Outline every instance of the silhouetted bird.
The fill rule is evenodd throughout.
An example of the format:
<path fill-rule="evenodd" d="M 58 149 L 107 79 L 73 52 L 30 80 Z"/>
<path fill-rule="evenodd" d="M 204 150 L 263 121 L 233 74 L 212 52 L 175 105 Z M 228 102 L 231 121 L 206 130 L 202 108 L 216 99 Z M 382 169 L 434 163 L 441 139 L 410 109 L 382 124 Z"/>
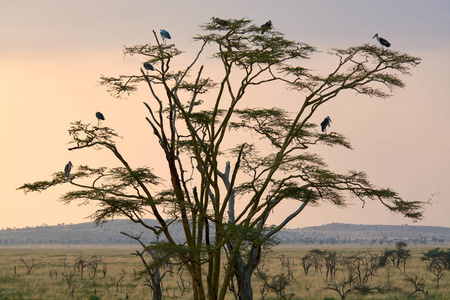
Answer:
<path fill-rule="evenodd" d="M 153 71 L 154 69 L 154 67 L 148 62 L 144 62 L 146 63 L 143 63 L 144 68 L 147 70 Z"/>
<path fill-rule="evenodd" d="M 167 31 L 163 29 L 161 29 L 160 32 L 160 34 L 163 40 L 164 43 L 165 39 L 171 39 L 171 37 L 168 31 Z"/>
<path fill-rule="evenodd" d="M 321 122 L 320 126 L 321 124 L 321 129 L 323 133 L 325 131 L 327 126 L 330 127 L 331 120 L 329 116 L 328 116 Z"/>
<path fill-rule="evenodd" d="M 225 20 L 218 18 L 214 18 L 213 16 L 213 22 L 214 22 L 219 25 L 222 26 L 229 26 L 229 22 Z"/>
<path fill-rule="evenodd" d="M 102 113 L 101 112 L 97 112 L 96 115 L 96 116 L 98 120 L 98 127 L 100 123 L 100 120 L 105 120 L 105 119 Z"/>
<path fill-rule="evenodd" d="M 73 165 L 72 164 L 70 160 L 66 165 L 64 169 L 65 175 L 68 179 L 69 178 L 71 169 Z"/>
<path fill-rule="evenodd" d="M 381 45 L 386 47 L 390 47 L 391 45 L 388 41 L 380 37 L 379 36 L 377 32 L 372 39 L 374 38 L 378 38 L 377 39 Z"/>
<path fill-rule="evenodd" d="M 272 23 L 270 19 L 269 21 L 262 25 L 261 26 L 261 34 L 265 34 L 263 33 L 269 30 L 272 29 L 273 25 L 272 27 Z"/>

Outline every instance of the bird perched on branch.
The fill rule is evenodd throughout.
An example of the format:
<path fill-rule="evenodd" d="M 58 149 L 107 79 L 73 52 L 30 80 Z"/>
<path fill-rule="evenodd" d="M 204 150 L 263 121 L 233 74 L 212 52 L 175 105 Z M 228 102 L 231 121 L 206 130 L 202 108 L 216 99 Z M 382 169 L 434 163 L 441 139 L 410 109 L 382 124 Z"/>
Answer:
<path fill-rule="evenodd" d="M 391 45 L 388 41 L 383 38 L 379 37 L 378 33 L 376 33 L 372 39 L 374 38 L 378 38 L 377 39 L 381 45 L 386 47 L 390 47 Z"/>
<path fill-rule="evenodd" d="M 98 118 L 98 128 L 100 124 L 101 119 L 102 120 L 105 120 L 105 118 L 101 112 L 97 112 L 96 115 L 97 120 Z"/>
<path fill-rule="evenodd" d="M 269 30 L 272 29 L 273 25 L 272 27 L 272 23 L 270 19 L 269 21 L 268 21 L 262 25 L 261 26 L 261 34 L 265 34 L 263 33 Z"/>
<path fill-rule="evenodd" d="M 321 128 L 322 132 L 325 132 L 326 131 L 326 127 L 330 127 L 331 119 L 328 115 L 321 123 L 320 126 L 321 124 Z"/>
<path fill-rule="evenodd" d="M 68 180 L 70 176 L 70 172 L 73 165 L 72 164 L 70 160 L 66 165 L 64 169 L 65 175 L 67 178 Z"/>
<path fill-rule="evenodd" d="M 160 32 L 160 34 L 163 40 L 164 43 L 165 39 L 171 39 L 171 36 L 168 31 L 167 31 L 163 29 L 161 29 Z"/>
<path fill-rule="evenodd" d="M 229 26 L 229 22 L 225 20 L 218 18 L 213 17 L 212 20 L 213 18 L 213 22 L 219 25 L 224 27 Z"/>
<path fill-rule="evenodd" d="M 154 69 L 154 67 L 148 62 L 144 62 L 143 65 L 143 67 L 147 70 L 153 71 Z"/>

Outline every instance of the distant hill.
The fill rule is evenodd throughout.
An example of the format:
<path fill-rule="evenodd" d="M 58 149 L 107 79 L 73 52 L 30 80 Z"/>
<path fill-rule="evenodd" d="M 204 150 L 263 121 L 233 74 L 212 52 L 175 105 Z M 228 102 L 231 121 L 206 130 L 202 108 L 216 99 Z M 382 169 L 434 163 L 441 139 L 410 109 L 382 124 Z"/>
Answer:
<path fill-rule="evenodd" d="M 450 228 L 443 227 L 402 225 L 398 226 L 388 225 L 362 225 L 333 223 L 320 226 L 282 230 L 276 237 L 281 244 L 366 244 L 370 245 L 377 244 L 395 245 L 398 241 L 404 241 L 411 245 L 418 244 L 450 244 Z M 109 244 L 113 245 L 134 244 L 137 242 L 119 233 L 124 232 L 136 235 L 142 234 L 142 239 L 146 242 L 155 241 L 155 236 L 138 225 L 128 220 L 114 220 L 97 227 L 92 222 L 66 225 L 27 227 L 19 229 L 1 229 L 0 234 L 0 246 L 15 245 L 41 245 L 64 244 L 72 245 L 81 244 Z M 183 232 L 180 224 L 175 224 L 171 229 L 171 233 L 177 242 L 184 243 Z M 144 220 L 151 225 L 157 225 L 157 220 Z"/>
<path fill-rule="evenodd" d="M 363 225 L 336 223 L 326 224 L 327 225 L 293 229 L 285 229 L 278 234 L 279 240 L 285 244 L 390 244 L 395 244 L 400 241 L 404 241 L 410 244 L 446 244 L 450 243 L 450 228 L 445 227 L 427 226 L 391 225 Z"/>

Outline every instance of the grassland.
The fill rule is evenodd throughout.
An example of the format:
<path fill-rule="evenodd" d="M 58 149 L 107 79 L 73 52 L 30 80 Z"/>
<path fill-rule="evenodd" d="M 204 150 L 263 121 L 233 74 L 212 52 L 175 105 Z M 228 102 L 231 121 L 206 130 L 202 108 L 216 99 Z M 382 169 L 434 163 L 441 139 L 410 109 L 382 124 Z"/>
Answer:
<path fill-rule="evenodd" d="M 87 299 L 95 295 L 101 299 L 151 299 L 151 289 L 144 284 L 143 278 L 137 279 L 135 274 L 141 267 L 138 257 L 129 255 L 137 249 L 131 246 L 115 247 L 89 246 L 24 247 L 0 247 L 0 299 Z M 286 288 L 286 295 L 293 294 L 292 299 L 341 299 L 336 291 L 324 289 L 328 284 L 344 282 L 347 273 L 342 267 L 338 268 L 335 280 L 326 280 L 324 267 L 319 272 L 312 269 L 305 275 L 300 259 L 311 249 L 334 250 L 341 256 L 346 257 L 360 253 L 382 254 L 387 247 L 367 247 L 295 246 L 284 247 L 279 246 L 265 256 L 263 267 L 271 277 L 285 272 L 278 259 L 282 256 L 293 261 L 293 282 Z M 425 280 L 425 288 L 428 292 L 428 299 L 450 299 L 450 271 L 441 278 L 438 290 L 436 286 L 435 276 L 426 270 L 426 264 L 420 260 L 422 253 L 433 247 L 407 247 L 412 252 L 406 266 L 406 274 L 391 265 L 378 269 L 368 282 L 369 287 L 391 287 L 380 291 L 373 291 L 365 295 L 355 291 L 350 292 L 346 299 L 422 299 L 426 296 L 420 292 L 408 297 L 415 290 L 414 285 L 406 280 L 406 275 L 412 276 Z M 191 295 L 186 274 L 183 275 L 184 283 L 187 287 L 186 291 L 182 296 L 179 285 L 181 281 L 176 273 L 167 275 L 163 282 L 165 299 L 190 299 Z M 91 260 L 93 255 L 108 267 L 105 275 L 99 269 L 94 278 L 93 269 L 86 267 L 82 279 L 80 271 L 72 266 L 81 258 Z M 261 299 L 262 281 L 254 276 L 253 283 L 255 299 Z M 269 292 L 264 299 L 276 299 L 275 293 Z M 27 268 L 23 262 L 30 266 L 35 264 L 28 275 Z M 70 290 L 67 278 L 72 274 Z M 230 293 L 227 299 L 235 299 Z"/>

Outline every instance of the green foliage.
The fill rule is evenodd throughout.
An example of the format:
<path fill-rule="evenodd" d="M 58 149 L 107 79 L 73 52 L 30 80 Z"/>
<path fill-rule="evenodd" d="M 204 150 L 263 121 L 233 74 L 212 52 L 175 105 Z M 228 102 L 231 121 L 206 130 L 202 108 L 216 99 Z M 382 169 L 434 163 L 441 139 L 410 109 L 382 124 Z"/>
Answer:
<path fill-rule="evenodd" d="M 238 20 L 229 18 L 226 33 L 223 26 L 218 27 L 215 21 L 201 26 L 201 27 L 208 31 L 216 31 L 216 32 L 203 35 L 199 35 L 193 39 L 217 45 L 219 50 L 214 57 L 224 60 L 224 53 L 226 53 L 226 62 L 231 65 L 234 64 L 238 67 L 246 70 L 256 64 L 275 65 L 280 65 L 289 60 L 301 58 L 309 58 L 309 55 L 315 51 L 315 48 L 306 44 L 287 40 L 283 38 L 283 34 L 271 30 L 270 34 L 262 35 L 260 27 L 253 25 L 250 20 L 242 19 Z"/>
<path fill-rule="evenodd" d="M 450 250 L 449 248 L 446 252 L 445 250 L 440 250 L 440 248 L 436 248 L 432 249 L 428 250 L 430 251 L 425 252 L 421 258 L 421 260 L 428 262 L 432 262 L 441 264 L 443 265 L 445 269 L 450 270 Z"/>
<path fill-rule="evenodd" d="M 410 250 L 406 250 L 407 244 L 404 242 L 398 242 L 395 249 L 393 249 L 385 250 L 384 254 L 380 256 L 379 261 L 379 266 L 384 267 L 390 262 L 392 262 L 392 265 L 402 271 L 403 268 L 403 273 L 405 272 L 407 260 L 411 258 Z"/>
<path fill-rule="evenodd" d="M 443 276 L 445 271 L 450 269 L 450 249 L 446 251 L 442 250 L 438 248 L 434 248 L 423 254 L 421 260 L 425 261 L 427 265 L 427 270 L 432 273 L 436 276 L 436 288 L 439 288 L 439 284 L 440 280 Z"/>

